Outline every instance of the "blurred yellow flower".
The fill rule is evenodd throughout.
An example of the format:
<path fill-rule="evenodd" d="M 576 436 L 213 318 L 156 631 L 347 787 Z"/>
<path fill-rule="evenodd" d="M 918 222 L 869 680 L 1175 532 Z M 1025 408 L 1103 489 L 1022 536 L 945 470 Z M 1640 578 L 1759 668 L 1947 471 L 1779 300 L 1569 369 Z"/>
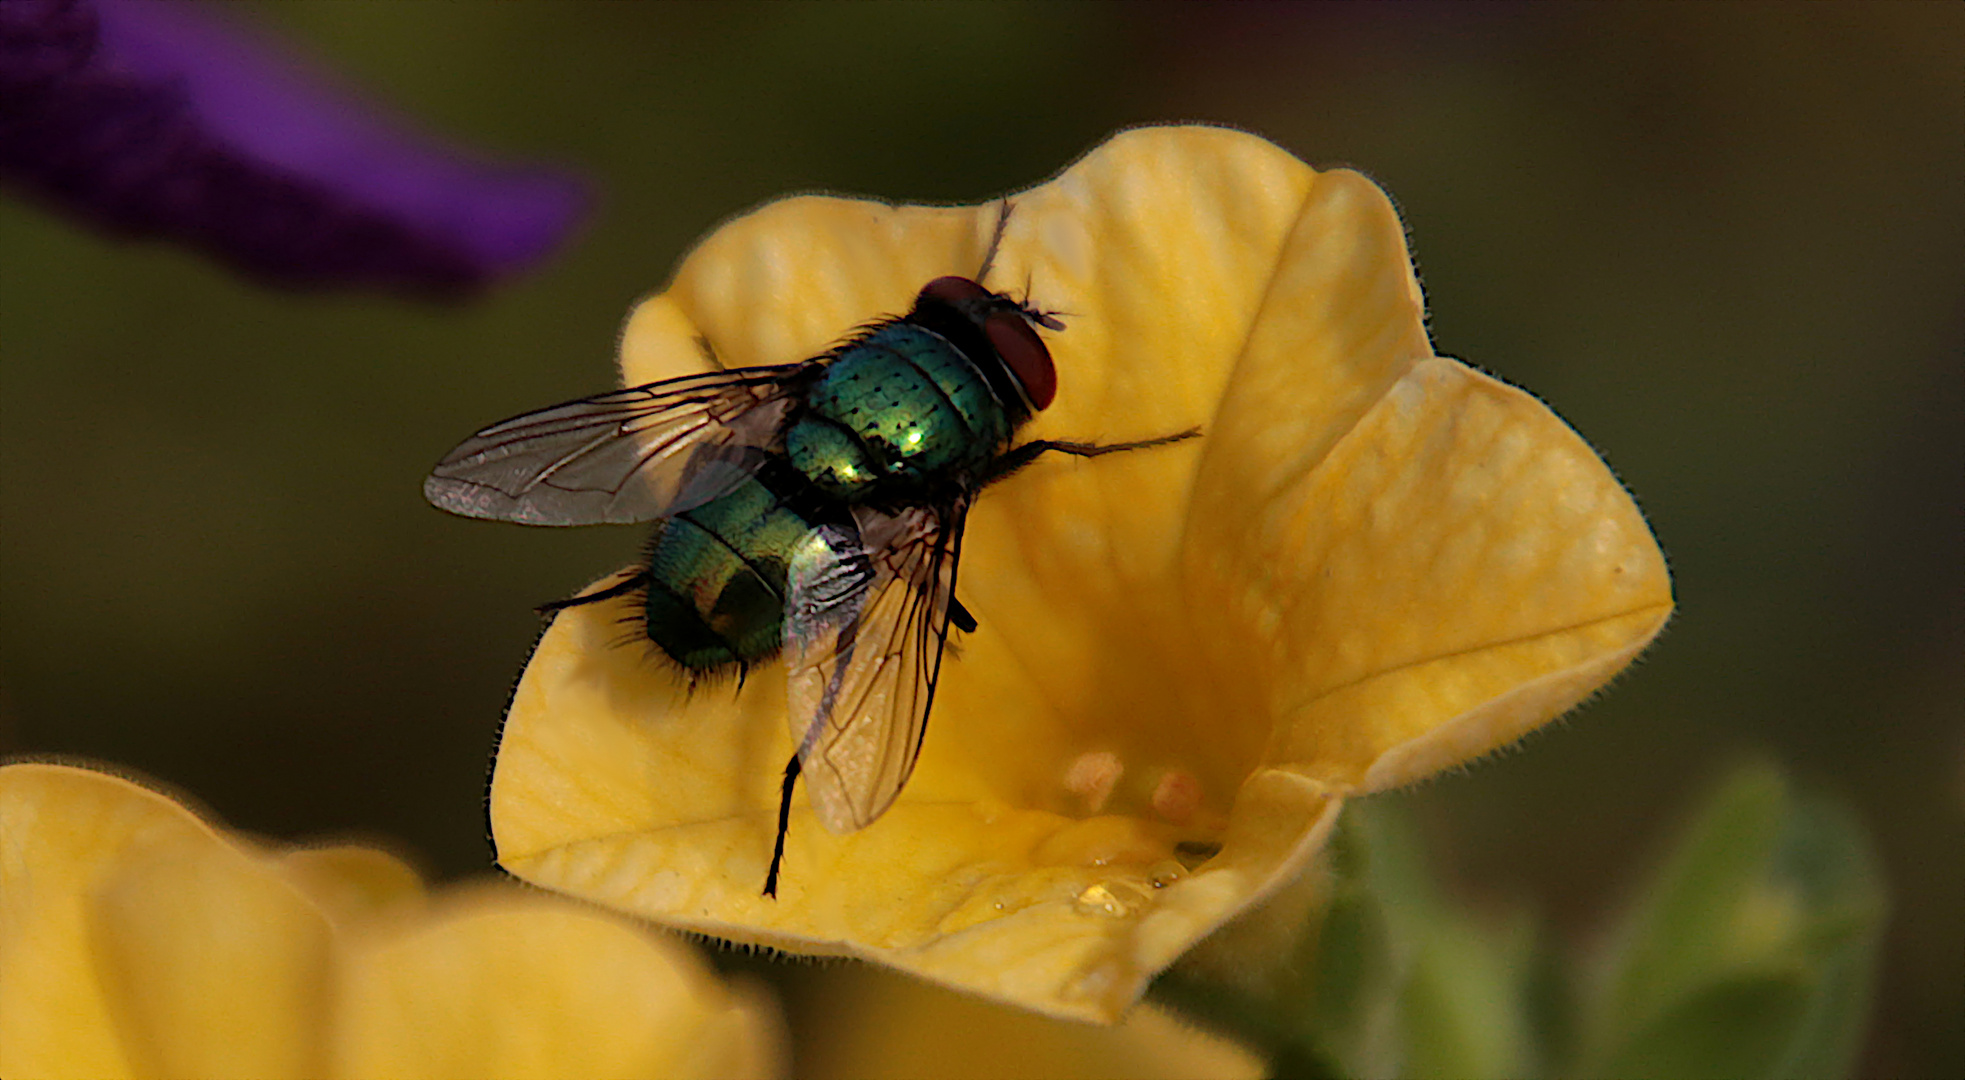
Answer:
<path fill-rule="evenodd" d="M 801 952 L 855 955 L 1054 1015 L 1111 1022 L 1188 946 L 1299 875 L 1324 841 L 1342 798 L 1409 783 L 1496 749 L 1573 706 L 1632 660 L 1664 624 L 1673 603 L 1662 558 L 1634 504 L 1586 444 L 1534 398 L 1431 351 L 1401 225 L 1386 195 L 1356 172 L 1316 172 L 1261 138 L 1213 127 L 1171 127 L 1123 132 L 1049 182 L 1020 194 L 990 280 L 1068 321 L 1050 338 L 1060 389 L 1024 437 L 1123 440 L 1203 427 L 1202 440 L 1092 461 L 1046 460 L 985 493 L 968 523 L 961 598 L 981 623 L 946 669 L 919 768 L 895 805 L 868 829 L 833 836 L 796 803 L 779 899 L 759 896 L 775 824 L 779 769 L 790 752 L 781 679 L 691 694 L 641 649 L 616 647 L 629 600 L 562 611 L 534 653 L 507 718 L 490 798 L 500 862 L 523 879 L 694 931 Z M 772 203 L 717 230 L 685 260 L 667 291 L 640 304 L 623 334 L 621 365 L 630 386 L 703 370 L 701 339 L 729 366 L 784 363 L 819 353 L 860 322 L 904 310 L 926 280 L 978 271 L 998 210 L 802 197 Z"/>
<path fill-rule="evenodd" d="M 802 1011 L 797 1057 L 801 1080 L 967 1080 L 1112 1080 L 1256 1080 L 1270 1074 L 1261 1055 L 1228 1040 L 1188 1026 L 1152 1002 L 1130 1012 L 1119 1025 L 1104 1027 L 1050 1018 L 964 994 L 953 993 L 871 967 L 855 965 L 829 969 Z"/>
<path fill-rule="evenodd" d="M 685 948 L 568 902 L 505 886 L 484 886 L 430 898 L 408 866 L 378 850 L 354 847 L 270 851 L 220 834 L 181 805 L 131 782 L 84 769 L 43 763 L 0 767 L 0 1076 L 366 1077 L 765 1076 L 783 1071 L 776 1007 L 720 984 Z"/>

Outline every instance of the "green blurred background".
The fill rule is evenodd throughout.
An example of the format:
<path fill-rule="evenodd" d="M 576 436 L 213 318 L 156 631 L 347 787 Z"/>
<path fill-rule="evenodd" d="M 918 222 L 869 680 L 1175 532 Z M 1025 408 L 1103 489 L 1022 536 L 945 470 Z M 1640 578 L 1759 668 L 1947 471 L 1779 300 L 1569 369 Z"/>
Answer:
<path fill-rule="evenodd" d="M 1602 698 L 1510 754 L 1410 793 L 1445 871 L 1476 904 L 1530 900 L 1581 943 L 1636 886 L 1695 793 L 1740 757 L 1764 752 L 1852 806 L 1876 834 L 1894 902 L 1865 1074 L 1965 1075 L 1965 194 L 1965 5 L 1652 6 L 486 5 L 300 3 L 240 10 L 395 108 L 467 142 L 583 169 L 601 193 L 589 225 L 546 270 L 463 307 L 268 291 L 179 250 L 107 241 L 13 199 L 0 209 L 0 748 L 103 758 L 181 787 L 237 826 L 277 836 L 387 836 L 446 878 L 485 869 L 484 778 L 495 722 L 538 626 L 530 605 L 565 594 L 634 555 L 639 530 L 529 530 L 453 520 L 423 505 L 421 475 L 457 439 L 492 418 L 609 387 L 613 338 L 627 308 L 717 221 L 775 194 L 816 188 L 912 200 L 973 201 L 1038 181 L 1123 124 L 1191 119 L 1245 126 L 1316 164 L 1362 168 L 1399 200 L 1424 277 L 1436 346 L 1535 391 L 1600 448 L 1646 510 L 1673 564 L 1680 614 L 1650 655 Z"/>

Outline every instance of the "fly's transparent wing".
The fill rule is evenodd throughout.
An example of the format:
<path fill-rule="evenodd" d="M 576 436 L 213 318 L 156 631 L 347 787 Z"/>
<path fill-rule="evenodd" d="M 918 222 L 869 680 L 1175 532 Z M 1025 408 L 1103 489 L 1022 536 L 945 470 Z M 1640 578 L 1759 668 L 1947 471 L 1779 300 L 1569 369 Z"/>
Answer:
<path fill-rule="evenodd" d="M 805 363 L 708 373 L 621 390 L 528 413 L 487 427 L 453 449 L 425 479 L 424 494 L 434 506 L 459 515 L 539 525 L 571 525 L 644 522 L 687 508 L 680 500 L 721 494 L 692 479 L 700 464 L 769 444 L 778 437 L 790 406 L 788 383 L 813 365 Z"/>
<path fill-rule="evenodd" d="M 893 515 L 859 509 L 857 531 L 828 526 L 812 533 L 790 564 L 785 636 L 788 678 L 788 716 L 814 813 L 830 832 L 843 833 L 866 827 L 890 806 L 910 777 L 919 754 L 944 654 L 967 501 L 943 509 L 915 508 Z"/>

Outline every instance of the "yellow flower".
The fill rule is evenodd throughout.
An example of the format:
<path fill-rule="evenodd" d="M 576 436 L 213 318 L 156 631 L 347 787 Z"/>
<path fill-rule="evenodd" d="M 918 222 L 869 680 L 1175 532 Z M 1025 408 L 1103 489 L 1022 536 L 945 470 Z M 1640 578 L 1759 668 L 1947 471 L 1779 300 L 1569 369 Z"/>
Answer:
<path fill-rule="evenodd" d="M 354 846 L 274 852 L 219 834 L 181 805 L 128 781 L 83 769 L 44 763 L 0 767 L 0 1074 L 9 1077 L 748 1076 L 781 1071 L 776 1009 L 723 987 L 684 949 L 585 908 L 508 886 L 468 888 L 449 896 L 427 897 L 413 870 L 384 852 Z"/>
<path fill-rule="evenodd" d="M 1062 315 L 1069 329 L 1047 337 L 1059 370 L 1057 399 L 1024 437 L 1126 441 L 1202 426 L 1203 439 L 1091 461 L 1048 459 L 986 492 L 969 520 L 961 596 L 981 625 L 946 668 L 918 770 L 893 808 L 859 833 L 831 835 L 796 802 L 779 899 L 758 895 L 774 833 L 779 771 L 790 751 L 781 679 L 754 673 L 745 689 L 687 691 L 640 648 L 617 646 L 628 600 L 562 611 L 535 651 L 508 715 L 490 798 L 500 862 L 523 879 L 694 931 L 801 952 L 854 955 L 1059 1016 L 1112 1021 L 1189 945 L 1299 875 L 1322 844 L 1343 798 L 1409 783 L 1493 750 L 1576 704 L 1633 659 L 1666 621 L 1672 602 L 1662 558 L 1635 506 L 1585 443 L 1532 397 L 1432 352 L 1400 223 L 1383 192 L 1352 171 L 1315 172 L 1268 142 L 1223 128 L 1174 127 L 1123 132 L 1047 183 L 1020 194 L 990 280 Z M 631 385 L 702 370 L 701 337 L 730 366 L 781 363 L 820 353 L 853 325 L 905 308 L 928 279 L 977 272 L 998 210 L 799 197 L 772 203 L 719 229 L 685 259 L 669 289 L 635 310 L 621 344 L 624 380 Z"/>
<path fill-rule="evenodd" d="M 870 967 L 856 965 L 828 970 L 820 992 L 809 995 L 808 1013 L 801 1018 L 797 1073 L 804 1080 L 864 1080 L 932 1078 L 939 1080 L 1040 1078 L 1044 1080 L 1253 1080 L 1270 1074 L 1262 1057 L 1240 1045 L 1185 1025 L 1152 1002 L 1135 1009 L 1119 1025 L 1103 1027 L 1055 1019 L 933 987 Z"/>

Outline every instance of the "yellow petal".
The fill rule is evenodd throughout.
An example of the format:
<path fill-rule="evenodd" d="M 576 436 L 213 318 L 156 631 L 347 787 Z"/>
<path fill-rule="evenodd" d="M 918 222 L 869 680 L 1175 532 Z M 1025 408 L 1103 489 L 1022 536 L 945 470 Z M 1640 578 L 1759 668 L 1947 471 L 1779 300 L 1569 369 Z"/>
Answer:
<path fill-rule="evenodd" d="M 377 849 L 349 845 L 293 850 L 275 858 L 278 871 L 313 901 L 336 925 L 345 925 L 421 901 L 425 889 L 413 868 L 398 858 Z"/>
<path fill-rule="evenodd" d="M 520 899 L 500 890 L 448 901 L 431 917 L 373 931 L 351 950 L 341 972 L 338 1014 L 340 1031 L 332 1074 L 354 1078 L 378 1076 L 624 1077 L 731 1078 L 775 1075 L 782 1071 L 781 1039 L 771 1010 L 742 995 L 727 993 L 681 945 L 649 937 L 606 916 L 538 898 Z"/>
<path fill-rule="evenodd" d="M 1263 1059 L 1237 1044 L 1187 1027 L 1151 1004 L 1135 1010 L 1122 1024 L 1109 1028 L 1055 1020 L 929 987 L 869 968 L 842 968 L 827 974 L 809 1039 L 800 1041 L 800 1075 L 815 1080 L 871 1080 L 933 1076 L 939 1080 L 1039 1078 L 1061 1080 L 1125 1077 L 1135 1080 L 1226 1080 L 1267 1076 Z"/>
<path fill-rule="evenodd" d="M 211 1077 L 267 1077 L 319 1075 L 324 1019 L 329 1014 L 328 975 L 333 957 L 333 938 L 326 917 L 272 867 L 209 835 L 188 832 L 169 839 L 155 839 L 125 856 L 94 898 L 91 922 L 97 973 L 107 993 L 114 1022 L 124 1034 L 142 1075 Z"/>
<path fill-rule="evenodd" d="M 1233 617 L 1218 624 L 1252 650 L 1272 656 L 1268 711 L 1282 720 L 1264 759 L 1346 793 L 1404 784 L 1489 752 L 1569 708 L 1627 664 L 1661 628 L 1672 606 L 1665 562 L 1634 504 L 1586 443 L 1535 399 L 1452 360 L 1434 359 L 1414 370 L 1326 457 L 1282 493 L 1220 516 L 1217 552 L 1195 558 L 1220 572 L 1209 579 Z"/>
<path fill-rule="evenodd" d="M 90 901 L 130 848 L 210 836 L 209 830 L 171 800 L 119 778 L 58 765 L 17 764 L 0 767 L 0 1076 L 132 1076 L 134 1066 L 111 1019 L 110 1004 L 97 977 L 89 929 Z"/>
<path fill-rule="evenodd" d="M 725 990 L 684 948 L 577 907 L 503 885 L 428 906 L 408 866 L 383 852 L 343 846 L 271 855 L 216 833 L 169 799 L 115 777 L 60 765 L 0 767 L 0 1076 L 321 1076 L 334 1064 L 347 1076 L 553 1075 L 760 1076 L 782 1072 L 782 1040 L 771 1005 L 754 992 Z"/>

